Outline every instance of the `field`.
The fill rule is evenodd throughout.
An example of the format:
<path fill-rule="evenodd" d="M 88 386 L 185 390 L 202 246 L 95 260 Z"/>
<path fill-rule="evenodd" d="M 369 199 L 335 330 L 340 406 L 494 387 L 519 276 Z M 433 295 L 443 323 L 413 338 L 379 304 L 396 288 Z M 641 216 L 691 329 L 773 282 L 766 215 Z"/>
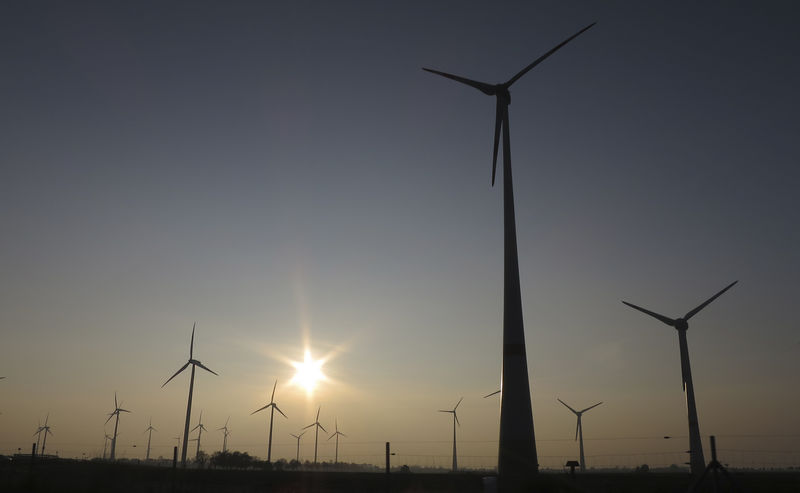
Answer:
<path fill-rule="evenodd" d="M 468 473 L 452 474 L 364 473 L 291 471 L 273 472 L 253 470 L 175 470 L 168 468 L 86 461 L 54 460 L 31 465 L 9 461 L 0 465 L 0 492 L 70 493 L 74 492 L 173 493 L 335 492 L 473 492 L 492 491 L 491 487 L 485 488 L 485 483 L 491 483 L 494 478 Z M 686 474 L 653 473 L 592 473 L 571 477 L 566 474 L 543 473 L 527 491 L 562 493 L 672 493 L 685 492 L 690 484 Z M 734 476 L 741 492 L 796 493 L 800 491 L 800 473 L 756 472 L 736 472 Z M 729 485 L 721 478 L 722 491 L 729 491 Z M 712 491 L 710 479 L 702 491 Z"/>

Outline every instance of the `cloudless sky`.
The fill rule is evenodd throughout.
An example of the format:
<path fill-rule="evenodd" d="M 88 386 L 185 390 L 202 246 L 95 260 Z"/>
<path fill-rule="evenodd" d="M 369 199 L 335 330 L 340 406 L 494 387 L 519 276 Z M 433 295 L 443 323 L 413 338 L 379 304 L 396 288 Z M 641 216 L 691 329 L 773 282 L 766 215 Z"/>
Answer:
<path fill-rule="evenodd" d="M 47 448 L 65 455 L 99 454 L 115 390 L 132 414 L 121 416 L 118 456 L 141 457 L 147 420 L 154 419 L 154 455 L 168 455 L 183 427 L 188 375 L 159 386 L 187 360 L 192 322 L 197 321 L 195 356 L 221 376 L 198 372 L 192 427 L 201 409 L 209 431 L 231 418 L 229 447 L 265 457 L 266 416 L 248 414 L 267 403 L 273 382 L 279 380 L 276 400 L 290 419 L 276 421 L 275 455 L 292 458 L 297 429 L 311 423 L 320 404 L 322 425 L 332 432 L 334 417 L 348 438 L 340 443 L 343 460 L 379 463 L 384 441 L 393 441 L 402 461 L 448 466 L 451 443 L 450 415 L 439 414 L 465 396 L 459 410 L 462 465 L 495 466 L 500 399 L 481 397 L 499 388 L 502 312 L 502 187 L 490 187 L 494 100 L 464 85 L 421 71 L 424 66 L 491 83 L 501 82 L 591 21 L 597 24 L 513 85 L 510 114 L 522 290 L 538 452 L 543 465 L 556 468 L 577 454 L 574 417 L 555 397 L 581 408 L 604 401 L 583 418 L 590 465 L 676 464 L 686 459 L 686 417 L 675 330 L 620 304 L 622 299 L 677 318 L 735 279 L 740 283 L 692 319 L 688 334 L 702 435 L 716 434 L 732 461 L 797 461 L 800 346 L 795 308 L 800 295 L 799 161 L 800 9 L 795 2 L 708 2 L 700 4 L 605 2 L 7 2 L 0 8 L 0 377 L 0 454 L 30 448 L 31 435 L 49 411 L 53 433 Z M 329 377 L 311 396 L 288 383 L 307 346 Z M 223 433 L 214 430 L 202 439 L 205 451 L 220 450 Z M 310 433 L 302 441 L 305 459 L 314 452 Z M 333 456 L 332 440 L 319 449 L 326 461 Z"/>

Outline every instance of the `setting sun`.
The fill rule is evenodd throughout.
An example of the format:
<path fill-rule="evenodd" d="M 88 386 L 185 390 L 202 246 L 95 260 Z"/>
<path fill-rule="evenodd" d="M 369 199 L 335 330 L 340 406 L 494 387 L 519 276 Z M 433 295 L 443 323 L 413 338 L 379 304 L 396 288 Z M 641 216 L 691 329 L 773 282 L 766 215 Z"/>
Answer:
<path fill-rule="evenodd" d="M 305 389 L 308 394 L 312 393 L 317 386 L 318 382 L 326 380 L 326 377 L 322 371 L 323 359 L 318 360 L 314 360 L 311 355 L 310 350 L 306 349 L 303 362 L 294 362 L 290 363 L 295 367 L 296 372 L 290 383 L 296 385 Z"/>

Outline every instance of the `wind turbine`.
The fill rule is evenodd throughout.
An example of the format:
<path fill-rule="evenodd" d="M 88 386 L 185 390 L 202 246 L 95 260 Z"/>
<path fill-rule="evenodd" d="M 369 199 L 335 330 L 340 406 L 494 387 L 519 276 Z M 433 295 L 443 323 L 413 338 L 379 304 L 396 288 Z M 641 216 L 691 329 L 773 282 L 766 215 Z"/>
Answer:
<path fill-rule="evenodd" d="M 104 446 L 102 459 L 105 460 L 106 458 L 106 453 L 107 445 L 108 441 L 112 439 L 112 437 L 106 433 L 105 435 L 104 442 Z"/>
<path fill-rule="evenodd" d="M 41 446 L 41 449 L 39 449 L 38 444 L 38 437 L 37 440 L 37 450 L 39 450 L 39 456 L 44 456 L 45 452 L 47 434 L 53 435 L 51 431 L 51 427 L 48 425 L 49 417 L 49 412 L 46 417 L 45 423 L 44 425 L 40 425 L 35 434 L 41 437 L 42 433 L 43 435 Z"/>
<path fill-rule="evenodd" d="M 511 165 L 509 122 L 510 87 L 529 71 L 573 39 L 592 27 L 594 23 L 582 29 L 553 48 L 524 68 L 505 83 L 489 84 L 426 68 L 424 70 L 468 85 L 487 95 L 496 97 L 496 110 L 492 175 L 492 186 L 495 182 L 497 154 L 501 131 L 503 135 L 504 244 L 504 296 L 502 386 L 498 467 L 498 473 L 502 476 L 519 478 L 538 470 L 525 342 L 518 259 Z"/>
<path fill-rule="evenodd" d="M 162 388 L 170 381 L 183 371 L 190 365 L 192 365 L 185 423 L 181 459 L 183 468 L 186 466 L 187 449 L 188 445 L 188 439 L 193 391 L 195 372 L 197 366 L 213 374 L 218 376 L 218 374 L 206 367 L 200 361 L 193 359 L 193 344 L 196 322 L 193 327 L 190 345 L 190 354 L 188 362 L 185 364 L 162 385 Z"/>
<path fill-rule="evenodd" d="M 306 429 L 311 427 L 315 427 L 315 439 L 314 460 L 314 464 L 318 463 L 317 462 L 318 438 L 318 432 L 320 428 L 326 433 L 328 432 L 322 426 L 319 422 L 319 417 L 321 406 L 320 406 L 317 413 L 315 422 L 301 429 Z"/>
<path fill-rule="evenodd" d="M 118 434 L 118 426 L 119 422 L 120 412 L 130 413 L 131 411 L 120 408 L 120 404 L 118 404 L 116 392 L 115 393 L 115 409 L 110 413 L 108 418 L 106 424 L 111 420 L 111 418 L 116 416 L 114 432 L 111 442 L 110 460 L 113 461 L 115 460 L 115 450 L 116 442 Z"/>
<path fill-rule="evenodd" d="M 152 416 L 150 419 L 148 428 L 144 431 L 144 433 L 148 433 L 148 438 L 146 454 L 146 460 L 149 460 L 150 456 L 151 440 L 152 432 L 158 430 L 153 427 L 152 426 Z"/>
<path fill-rule="evenodd" d="M 335 420 L 335 432 L 327 439 L 329 440 L 335 436 L 336 437 L 335 458 L 335 464 L 338 464 L 338 454 L 339 436 L 347 437 L 346 436 L 346 435 L 342 433 L 338 430 L 338 420 Z M 298 444 L 299 446 L 299 441 Z"/>
<path fill-rule="evenodd" d="M 227 452 L 227 439 L 230 433 L 230 431 L 227 426 L 230 418 L 230 416 L 226 420 L 225 425 L 217 430 L 219 431 L 223 431 L 224 435 L 223 446 L 222 452 L 225 453 Z"/>
<path fill-rule="evenodd" d="M 737 283 L 738 280 L 730 284 L 700 305 L 686 313 L 682 318 L 672 319 L 624 301 L 622 303 L 651 316 L 666 324 L 675 328 L 678 332 L 682 377 L 682 383 L 686 398 L 688 418 L 690 449 L 690 468 L 693 475 L 702 474 L 705 468 L 705 464 L 700 433 L 690 366 L 686 333 L 688 329 L 688 320 Z"/>
<path fill-rule="evenodd" d="M 453 413 L 453 457 L 452 468 L 453 472 L 457 472 L 457 459 L 456 436 L 456 423 L 460 427 L 460 423 L 458 420 L 456 410 L 459 405 L 463 399 L 463 396 L 452 410 L 439 410 L 439 412 L 449 413 Z"/>
<path fill-rule="evenodd" d="M 582 414 L 591 409 L 603 403 L 601 402 L 580 411 L 577 411 L 571 407 L 559 398 L 556 399 L 560 402 L 570 410 L 577 416 L 576 440 L 579 440 L 580 464 L 580 471 L 585 473 L 585 466 L 584 449 L 583 442 L 582 427 L 581 420 Z"/>
<path fill-rule="evenodd" d="M 38 422 L 37 430 L 33 435 L 33 436 L 37 436 L 37 440 L 36 449 L 37 453 L 41 453 L 41 435 L 43 431 L 43 430 L 40 419 Z"/>
<path fill-rule="evenodd" d="M 200 449 L 201 443 L 201 437 L 203 431 L 207 431 L 202 423 L 202 410 L 199 417 L 198 425 L 194 427 L 191 431 L 198 430 L 198 436 L 196 440 L 197 441 L 196 460 L 199 456 Z"/>
<path fill-rule="evenodd" d="M 289 418 L 279 409 L 277 405 L 274 401 L 274 397 L 277 384 L 277 378 L 273 388 L 271 399 L 269 403 L 253 412 L 250 414 L 252 415 L 265 409 L 270 408 L 270 420 L 268 442 L 268 451 L 267 462 L 271 462 L 271 449 L 273 426 L 274 411 L 276 410 L 287 419 Z"/>
<path fill-rule="evenodd" d="M 300 438 L 306 433 L 304 432 L 303 432 L 298 435 L 293 434 L 289 434 L 293 437 L 297 439 L 297 443 L 296 460 L 299 464 L 299 456 L 300 442 Z"/>

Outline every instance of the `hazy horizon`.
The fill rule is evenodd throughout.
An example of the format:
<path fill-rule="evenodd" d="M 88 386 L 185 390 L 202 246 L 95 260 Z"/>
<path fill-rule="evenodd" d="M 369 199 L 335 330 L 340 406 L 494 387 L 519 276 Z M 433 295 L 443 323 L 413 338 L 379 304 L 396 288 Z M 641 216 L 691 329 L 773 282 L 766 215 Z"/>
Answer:
<path fill-rule="evenodd" d="M 502 321 L 502 186 L 490 187 L 494 98 L 421 70 L 424 66 L 491 83 L 504 81 L 556 44 L 592 21 L 598 24 L 530 72 L 513 86 L 510 113 L 521 281 L 538 455 L 542 467 L 558 467 L 576 455 L 575 416 L 555 399 L 580 409 L 604 401 L 582 418 L 588 466 L 678 465 L 688 460 L 686 415 L 675 330 L 621 304 L 621 299 L 676 318 L 732 282 L 740 282 L 691 320 L 688 338 L 702 436 L 717 435 L 722 461 L 735 465 L 800 465 L 797 381 L 800 374 L 800 337 L 793 311 L 800 292 L 798 91 L 800 86 L 798 6 L 792 2 L 652 6 L 631 2 L 516 3 L 292 3 L 138 2 L 129 4 L 6 2 L 0 9 L 1 54 L 6 66 L 0 79 L 0 171 L 0 334 L 0 455 L 30 450 L 32 435 L 48 413 L 52 430 L 46 450 L 73 457 L 102 453 L 105 422 L 115 394 L 132 413 L 121 415 L 118 458 L 144 457 L 149 419 L 153 418 L 153 457 L 170 455 L 185 418 L 188 372 L 159 388 L 187 359 L 192 325 L 197 322 L 194 356 L 220 375 L 197 371 L 191 428 L 203 409 L 205 452 L 221 450 L 225 420 L 230 416 L 228 448 L 266 457 L 267 414 L 249 414 L 267 403 L 277 378 L 276 401 L 289 419 L 276 415 L 272 459 L 295 457 L 295 434 L 321 410 L 320 458 L 332 461 L 334 418 L 347 437 L 340 441 L 340 461 L 381 463 L 386 440 L 398 454 L 392 464 L 450 465 L 453 417 L 436 411 L 459 406 L 459 466 L 470 468 L 496 466 L 500 398 L 483 396 L 500 388 Z M 311 394 L 289 383 L 308 348 L 329 377 Z M 313 432 L 301 439 L 301 458 L 313 457 Z"/>

